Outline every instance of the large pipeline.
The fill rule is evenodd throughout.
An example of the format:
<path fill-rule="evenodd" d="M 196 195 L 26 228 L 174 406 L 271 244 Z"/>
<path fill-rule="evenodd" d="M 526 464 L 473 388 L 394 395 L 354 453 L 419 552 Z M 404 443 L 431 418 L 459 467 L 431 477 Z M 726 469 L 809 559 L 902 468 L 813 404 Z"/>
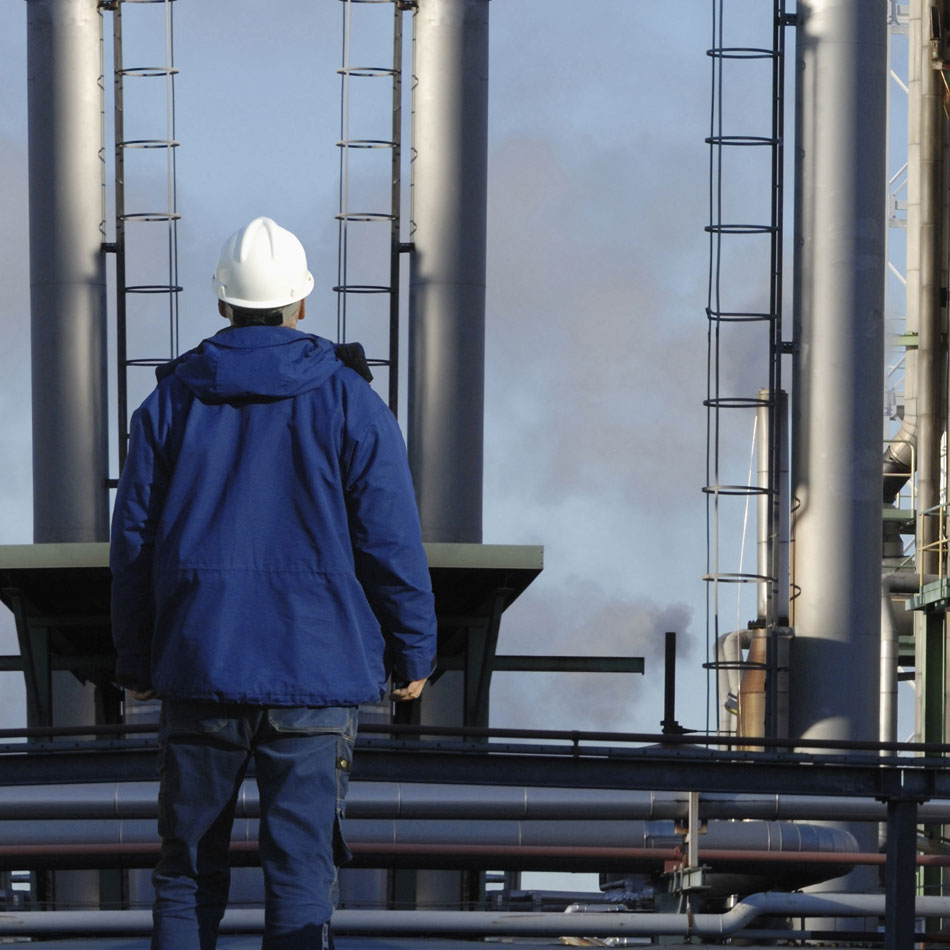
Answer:
<path fill-rule="evenodd" d="M 689 795 L 685 792 L 514 786 L 484 786 L 358 781 L 351 783 L 347 799 L 347 814 L 351 819 L 506 820 L 681 820 L 688 817 Z M 0 787 L 0 821 L 32 821 L 66 819 L 149 819 L 157 816 L 158 782 L 125 782 Z M 861 797 L 704 793 L 699 796 L 699 817 L 704 821 L 713 819 L 800 820 L 841 820 L 879 822 L 886 820 L 888 807 L 883 802 Z M 237 799 L 237 818 L 259 818 L 257 785 L 251 779 L 243 784 Z M 936 799 L 918 805 L 918 819 L 923 823 L 950 823 L 950 800 Z"/>
<path fill-rule="evenodd" d="M 520 937 L 650 936 L 671 935 L 713 937 L 737 935 L 762 916 L 801 917 L 807 915 L 845 917 L 883 917 L 886 910 L 884 895 L 844 894 L 785 894 L 772 892 L 752 894 L 723 914 L 637 913 L 526 913 L 450 911 L 387 911 L 339 910 L 333 916 L 333 929 L 338 935 L 352 932 L 361 934 Z M 51 911 L 0 914 L 0 936 L 29 936 L 61 934 L 103 935 L 149 933 L 153 925 L 150 911 Z M 219 928 L 223 932 L 260 932 L 263 928 L 264 910 L 228 909 Z M 916 897 L 915 917 L 950 917 L 950 897 Z"/>

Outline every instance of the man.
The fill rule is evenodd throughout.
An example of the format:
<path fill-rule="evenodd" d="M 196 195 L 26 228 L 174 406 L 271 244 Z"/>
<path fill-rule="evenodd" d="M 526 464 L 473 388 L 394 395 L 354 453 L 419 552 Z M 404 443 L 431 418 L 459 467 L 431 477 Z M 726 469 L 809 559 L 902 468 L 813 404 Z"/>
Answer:
<path fill-rule="evenodd" d="M 418 698 L 434 663 L 436 617 L 403 440 L 393 415 L 359 374 L 340 361 L 331 342 L 297 331 L 313 282 L 300 241 L 268 218 L 258 218 L 231 236 L 222 250 L 214 280 L 220 312 L 231 325 L 157 371 L 158 385 L 132 418 L 128 458 L 120 480 L 112 525 L 113 632 L 117 653 L 116 679 L 138 699 L 161 697 L 159 829 L 163 851 L 153 877 L 156 892 L 152 946 L 158 950 L 208 950 L 214 946 L 229 886 L 228 846 L 238 791 L 252 756 L 260 793 L 260 855 L 265 877 L 265 950 L 327 947 L 338 864 L 349 858 L 339 827 L 360 703 L 381 699 L 389 673 L 400 685 L 390 694 L 398 701 Z"/>

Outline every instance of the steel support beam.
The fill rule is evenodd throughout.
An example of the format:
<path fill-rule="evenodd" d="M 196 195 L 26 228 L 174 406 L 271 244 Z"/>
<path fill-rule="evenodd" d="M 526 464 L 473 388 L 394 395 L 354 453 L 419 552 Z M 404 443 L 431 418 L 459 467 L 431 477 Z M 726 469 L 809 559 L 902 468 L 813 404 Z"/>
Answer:
<path fill-rule="evenodd" d="M 856 754 L 827 756 L 756 753 L 719 753 L 676 745 L 637 749 L 603 746 L 533 746 L 515 743 L 408 742 L 359 739 L 354 760 L 353 780 L 485 786 L 556 786 L 577 788 L 632 789 L 780 795 L 859 797 L 888 801 L 897 794 L 924 802 L 934 799 L 950 799 L 950 773 L 941 759 L 913 759 L 913 766 Z M 147 781 L 156 776 L 157 749 L 154 741 L 113 739 L 94 742 L 50 742 L 0 746 L 0 780 L 5 785 L 48 784 L 75 782 Z"/>

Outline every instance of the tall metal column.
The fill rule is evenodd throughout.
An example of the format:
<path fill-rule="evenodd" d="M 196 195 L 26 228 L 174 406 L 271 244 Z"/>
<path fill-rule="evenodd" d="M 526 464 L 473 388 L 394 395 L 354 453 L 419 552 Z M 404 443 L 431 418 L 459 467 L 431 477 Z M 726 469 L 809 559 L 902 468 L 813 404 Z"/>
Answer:
<path fill-rule="evenodd" d="M 482 503 L 487 167 L 488 43 L 489 0 L 419 0 L 414 19 L 412 214 L 410 282 L 409 449 L 424 537 L 431 541 L 480 542 L 482 538 Z"/>
<path fill-rule="evenodd" d="M 887 63 L 885 0 L 804 0 L 799 5 L 798 179 L 796 186 L 795 340 L 797 348 L 793 436 L 794 581 L 795 593 L 792 723 L 794 735 L 813 738 L 875 739 L 877 735 L 877 674 L 879 630 L 882 472 L 880 423 L 883 411 L 883 302 L 885 227 L 884 101 Z"/>
<path fill-rule="evenodd" d="M 99 542 L 108 538 L 107 327 L 104 257 L 104 208 L 102 26 L 97 0 L 28 0 L 27 29 L 33 456 L 34 542 Z M 91 684 L 80 684 L 70 673 L 60 672 L 53 675 L 52 720 L 59 725 L 95 722 L 94 690 Z M 95 906 L 99 900 L 99 875 L 94 872 L 59 872 L 55 879 L 55 897 L 60 906 Z"/>
<path fill-rule="evenodd" d="M 945 19 L 946 3 L 933 4 L 928 0 L 912 0 L 908 21 L 908 69 L 907 280 L 906 297 L 908 334 L 917 332 L 916 362 L 907 361 L 908 375 L 916 366 L 916 377 L 908 386 L 916 397 L 917 534 L 916 543 L 918 573 L 925 577 L 939 574 L 941 557 L 936 545 L 940 536 L 941 466 L 941 443 L 946 421 L 946 346 L 943 307 L 946 265 L 943 256 L 945 196 L 943 146 L 944 105 L 943 86 L 934 65 L 944 55 L 934 30 Z M 921 741 L 944 742 L 948 731 L 946 613 L 939 609 L 915 611 L 916 678 L 915 689 L 917 736 Z M 925 892 L 939 893 L 946 874 L 940 869 L 923 870 Z M 940 839 L 947 831 L 944 826 L 928 826 L 923 830 L 928 838 Z"/>
<path fill-rule="evenodd" d="M 793 737 L 876 740 L 878 733 L 881 537 L 883 372 L 886 164 L 885 102 L 887 74 L 886 0 L 799 0 L 797 38 L 795 337 L 796 344 L 792 491 L 794 559 L 793 592 L 795 638 L 791 658 L 790 727 Z"/>
<path fill-rule="evenodd" d="M 482 513 L 487 181 L 488 65 L 489 0 L 419 0 L 413 19 L 413 94 L 409 312 L 408 443 L 424 538 L 429 541 L 481 543 Z M 426 690 L 421 712 L 423 723 L 454 724 L 464 721 L 464 674 L 450 671 Z M 466 882 L 460 875 L 420 870 L 415 879 L 415 898 L 419 906 L 450 906 L 466 898 Z"/>
<path fill-rule="evenodd" d="M 914 0 L 909 20 L 908 105 L 907 248 L 907 331 L 918 331 L 916 395 L 917 401 L 917 506 L 921 516 L 918 523 L 917 549 L 922 573 L 937 574 L 939 557 L 934 545 L 938 535 L 938 515 L 931 510 L 940 502 L 940 456 L 944 417 L 945 344 L 942 340 L 942 264 L 941 260 L 943 204 L 942 187 L 942 125 L 945 120 L 943 87 L 933 66 L 936 53 L 932 39 L 932 12 L 937 8 L 927 0 Z"/>
<path fill-rule="evenodd" d="M 33 431 L 34 540 L 38 542 L 80 542 L 105 540 L 108 535 L 107 338 L 104 260 L 101 248 L 104 237 L 103 96 L 102 84 L 101 19 L 96 0 L 29 0 L 27 8 L 28 48 L 29 178 Z"/>

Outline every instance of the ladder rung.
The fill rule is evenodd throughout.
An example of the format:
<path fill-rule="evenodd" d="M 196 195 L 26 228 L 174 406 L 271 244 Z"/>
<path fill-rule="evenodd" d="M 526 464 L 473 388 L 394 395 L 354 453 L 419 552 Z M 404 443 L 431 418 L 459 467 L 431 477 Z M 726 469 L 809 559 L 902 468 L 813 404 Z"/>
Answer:
<path fill-rule="evenodd" d="M 360 294 L 391 293 L 391 287 L 387 285 L 348 284 L 335 286 L 331 289 L 337 293 L 355 293 Z"/>
<path fill-rule="evenodd" d="M 131 285 L 123 287 L 124 293 L 150 294 L 173 293 L 178 293 L 182 291 L 183 287 L 179 285 L 164 284 L 166 285 Z"/>
<path fill-rule="evenodd" d="M 154 222 L 167 222 L 180 220 L 181 216 L 179 213 L 167 212 L 146 212 L 122 214 L 118 216 L 120 220 L 127 221 Z"/>
<path fill-rule="evenodd" d="M 751 408 L 766 407 L 770 405 L 770 401 L 768 398 L 748 397 L 715 397 L 703 400 L 703 405 L 708 408 Z"/>
<path fill-rule="evenodd" d="M 342 67 L 336 70 L 339 75 L 371 78 L 380 77 L 391 77 L 399 75 L 399 71 L 389 67 Z"/>
<path fill-rule="evenodd" d="M 336 146 L 342 148 L 365 149 L 391 149 L 395 147 L 395 143 L 391 140 L 361 139 L 351 139 L 347 140 L 337 140 Z"/>
<path fill-rule="evenodd" d="M 179 146 L 180 142 L 176 140 L 160 139 L 145 139 L 141 140 L 125 140 L 118 143 L 119 147 L 124 148 L 148 149 L 151 148 L 175 148 Z"/>
<path fill-rule="evenodd" d="M 393 214 L 368 212 L 343 212 L 335 215 L 335 219 L 341 221 L 372 222 L 392 222 L 395 216 Z"/>
<path fill-rule="evenodd" d="M 776 58 L 778 54 L 776 50 L 765 48 L 733 47 L 733 48 L 721 47 L 707 49 L 706 55 L 712 58 L 721 59 L 772 59 Z"/>
<path fill-rule="evenodd" d="M 709 319 L 715 322 L 763 322 L 777 319 L 777 314 L 770 312 L 742 311 L 718 311 L 707 308 L 706 312 Z"/>
<path fill-rule="evenodd" d="M 773 234 L 777 229 L 771 225 L 761 225 L 737 223 L 735 224 L 719 224 L 706 226 L 704 230 L 708 233 L 723 234 Z"/>
<path fill-rule="evenodd" d="M 132 68 L 125 68 L 118 71 L 120 76 L 139 77 L 165 77 L 179 74 L 179 70 L 174 67 L 134 67 Z M 129 0 L 123 0 L 123 2 L 129 2 Z"/>
<path fill-rule="evenodd" d="M 728 135 L 720 135 L 718 136 L 710 136 L 705 139 L 705 144 L 728 146 L 774 146 L 779 144 L 778 140 L 772 137 L 764 136 Z"/>
<path fill-rule="evenodd" d="M 770 490 L 766 487 L 750 485 L 724 485 L 704 486 L 701 491 L 705 494 L 724 496 L 733 496 L 737 497 L 765 495 L 770 494 Z"/>

